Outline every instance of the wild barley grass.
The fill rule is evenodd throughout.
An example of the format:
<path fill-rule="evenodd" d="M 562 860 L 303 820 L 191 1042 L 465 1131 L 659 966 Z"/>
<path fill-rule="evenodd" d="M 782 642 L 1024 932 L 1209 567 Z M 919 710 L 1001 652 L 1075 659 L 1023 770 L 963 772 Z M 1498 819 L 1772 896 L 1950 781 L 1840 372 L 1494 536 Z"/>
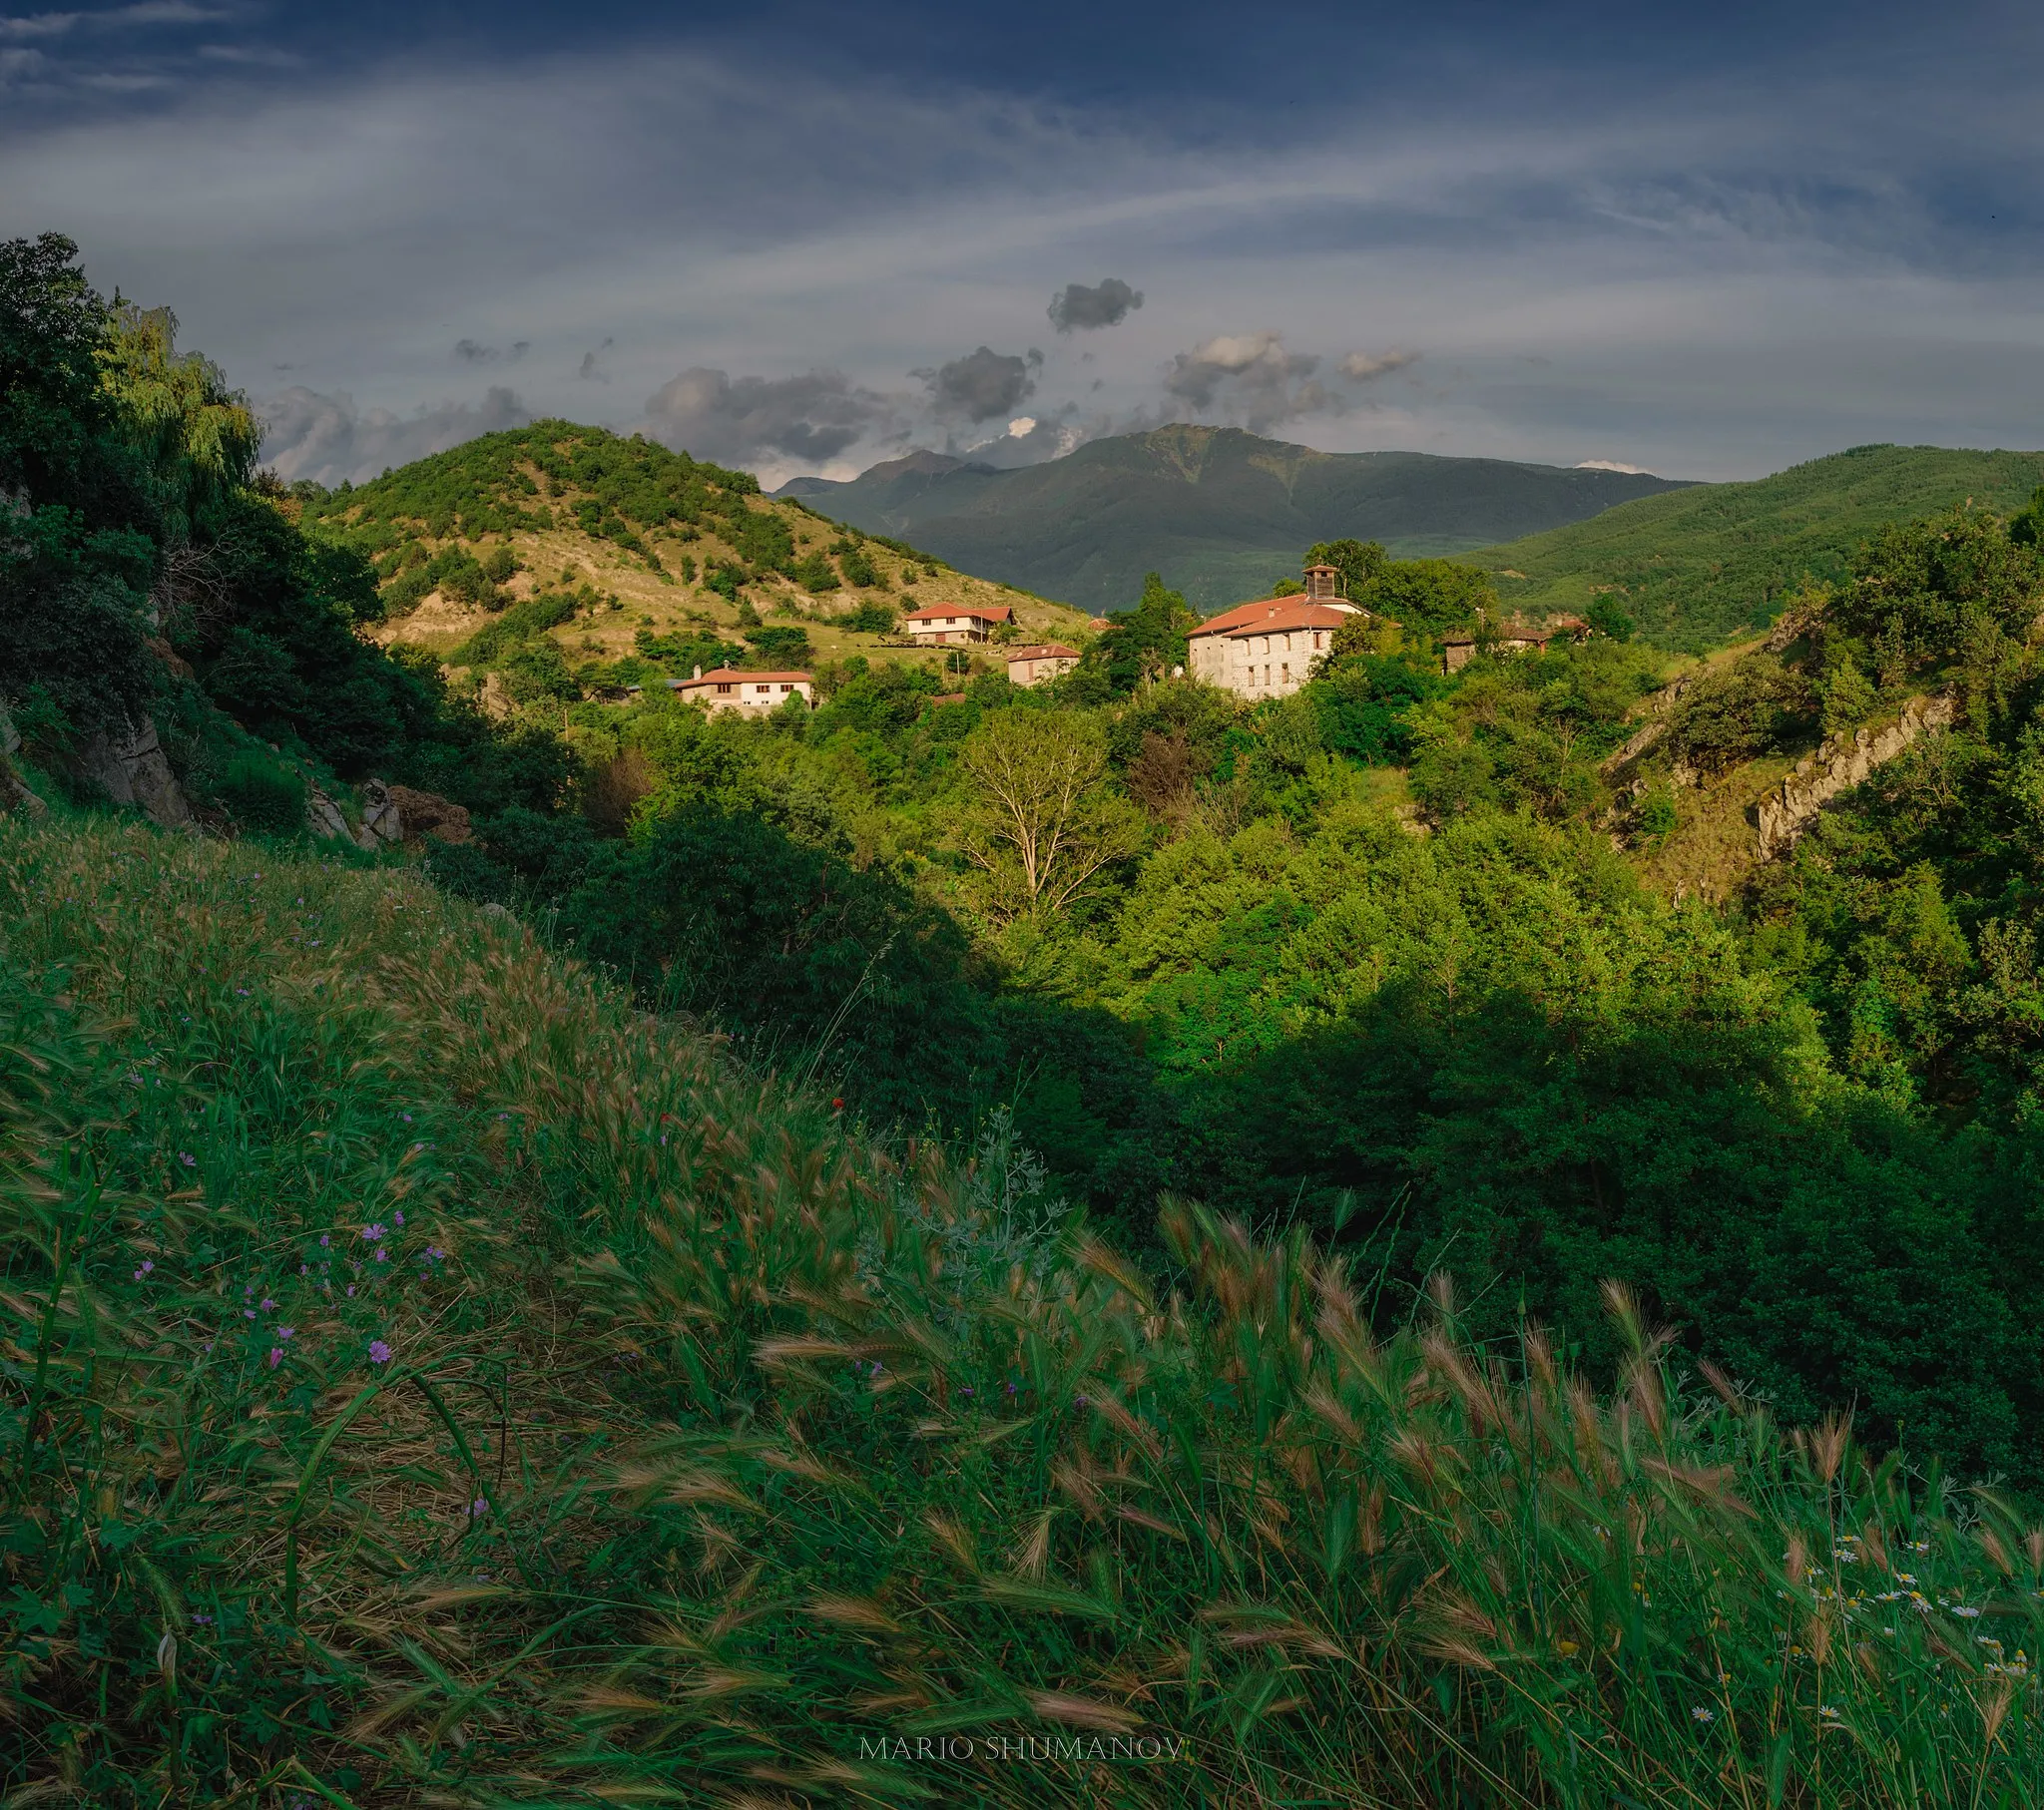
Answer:
<path fill-rule="evenodd" d="M 437 1804 L 2034 1805 L 2044 1794 L 2036 1697 L 2044 1540 L 1997 1497 L 1856 1449 L 1843 1421 L 1786 1431 L 1728 1382 L 1709 1387 L 1611 1291 L 1629 1363 L 1601 1389 L 1567 1372 L 1537 1327 L 1507 1351 L 1469 1346 L 1445 1284 L 1407 1327 L 1373 1328 L 1340 1261 L 1298 1235 L 1259 1243 L 1187 1202 L 1166 1203 L 1167 1287 L 1062 1217 L 998 1123 L 974 1152 L 886 1146 L 841 1128 L 826 1103 L 738 1068 L 711 1038 L 644 1016 L 512 922 L 453 903 L 410 876 L 76 823 L 0 831 L 0 1452 L 5 1451 L 5 1802 Z M 1177 1760 L 1088 1759 L 1093 1744 L 1169 1737 Z"/>

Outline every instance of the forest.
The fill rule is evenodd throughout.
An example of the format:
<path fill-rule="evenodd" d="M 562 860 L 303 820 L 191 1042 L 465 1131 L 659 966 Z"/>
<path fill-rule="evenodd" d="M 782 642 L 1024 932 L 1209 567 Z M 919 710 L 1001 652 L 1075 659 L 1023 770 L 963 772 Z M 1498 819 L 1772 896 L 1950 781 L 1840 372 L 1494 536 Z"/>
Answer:
<path fill-rule="evenodd" d="M 857 1792 L 819 1756 L 830 1703 L 955 1731 L 1014 1716 L 1129 1734 L 1161 1676 L 1234 1758 L 1184 1795 L 1275 1790 L 1285 1770 L 1408 1801 L 1608 1801 L 1858 1802 L 1921 1765 L 1963 1797 L 1925 1679 L 1958 1690 L 1997 1803 L 2030 1803 L 2028 1747 L 1994 1748 L 2021 1622 L 1974 1651 L 1927 1634 L 1906 1717 L 1871 1658 L 1849 1710 L 1896 1732 L 1806 1782 L 1844 1676 L 1789 1714 L 1768 1588 L 1826 1617 L 1808 1559 L 1948 1542 L 1951 1601 L 2044 1587 L 2044 1541 L 2020 1531 L 2044 1476 L 2044 1385 L 2031 1305 L 2044 1285 L 2044 985 L 2036 950 L 2044 872 L 2044 498 L 1885 522 L 1758 635 L 1698 661 L 1647 644 L 1611 592 L 1537 652 L 1507 652 L 1489 575 L 1347 539 L 1311 546 L 1359 607 L 1296 694 L 1255 705 L 1179 677 L 1198 616 L 1155 576 L 1049 684 L 851 654 L 816 666 L 817 707 L 710 717 L 659 683 L 698 650 L 647 643 L 636 695 L 570 670 L 489 711 L 436 655 L 368 635 L 443 586 L 494 612 L 464 649 L 476 666 L 563 626 L 504 593 L 503 537 L 542 508 L 654 565 L 697 523 L 753 535 L 737 598 L 800 566 L 738 474 L 551 423 L 508 437 L 496 480 L 464 493 L 420 479 L 388 524 L 259 471 L 255 417 L 166 312 L 104 301 L 57 236 L 0 246 L 0 694 L 11 751 L 0 757 L 0 1202 L 6 1206 L 7 1685 L 68 1735 L 6 1763 L 127 1805 L 251 1775 L 333 1802 L 599 1802 L 752 1778 L 798 1802 Z M 1929 695 L 1951 716 L 1843 794 L 1771 862 L 1710 841 L 1741 784 L 1882 728 Z M 308 831 L 309 798 L 354 800 L 372 778 L 458 804 L 474 834 L 377 852 Z M 111 806 L 95 775 L 147 718 L 201 833 L 160 837 Z M 1553 1516 L 1516 1554 L 1570 1609 L 1538 1614 L 1471 1555 L 1452 1601 L 1426 1595 L 1472 1501 L 1487 1529 Z M 1365 1623 L 1401 1712 L 1438 1705 L 1418 1744 L 1327 1744 L 1371 1686 L 1338 1656 Z M 1491 1684 L 1513 1642 L 1554 1657 L 1548 1711 Z M 1681 1579 L 1710 1543 L 1757 1582 L 1736 1606 Z M 809 1618 L 786 1632 L 734 1606 L 755 1589 Z M 1718 861 L 1700 888 L 1661 883 L 1681 849 Z M 387 1456 L 339 1476 L 354 1415 Z M 765 1513 L 783 1537 L 749 1569 L 741 1528 Z M 513 1374 L 545 1395 L 513 1441 Z M 1724 1714 L 1722 1753 L 1669 1745 Z M 1440 642 L 1466 628 L 1476 657 L 1446 673 Z M 226 1520 L 243 1495 L 288 1533 Z M 950 1577 L 963 1608 L 897 1579 Z M 1698 1655 L 1737 1622 L 1716 1683 Z M 717 644 L 764 668 L 784 644 Z M 1691 1619 L 1645 1632 L 1654 1595 Z"/>

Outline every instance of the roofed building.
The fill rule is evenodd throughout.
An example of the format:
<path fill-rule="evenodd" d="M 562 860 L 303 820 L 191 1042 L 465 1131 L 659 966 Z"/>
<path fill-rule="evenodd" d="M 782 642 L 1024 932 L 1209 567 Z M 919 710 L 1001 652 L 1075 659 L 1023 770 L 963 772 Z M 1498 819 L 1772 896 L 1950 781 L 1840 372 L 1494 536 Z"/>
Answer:
<path fill-rule="evenodd" d="M 1037 644 L 1010 648 L 1006 655 L 1007 672 L 1010 682 L 1022 686 L 1031 686 L 1074 670 L 1080 658 L 1077 651 L 1059 644 Z"/>
<path fill-rule="evenodd" d="M 1189 636 L 1189 660 L 1192 677 L 1253 700 L 1290 695 L 1307 681 L 1313 663 L 1326 653 L 1334 632 L 1346 618 L 1363 612 L 1338 596 L 1340 573 L 1329 565 L 1306 568 L 1306 590 L 1241 605 L 1209 619 Z"/>
<path fill-rule="evenodd" d="M 813 705 L 812 676 L 806 672 L 760 672 L 719 669 L 706 673 L 698 666 L 691 679 L 669 680 L 670 687 L 682 700 L 703 703 L 711 712 L 738 710 L 753 715 L 777 709 L 792 696 L 799 696 L 805 704 Z"/>
<path fill-rule="evenodd" d="M 900 627 L 919 645 L 955 645 L 987 642 L 994 630 L 1012 621 L 1012 609 L 1004 606 L 939 605 L 907 614 L 900 620 Z"/>

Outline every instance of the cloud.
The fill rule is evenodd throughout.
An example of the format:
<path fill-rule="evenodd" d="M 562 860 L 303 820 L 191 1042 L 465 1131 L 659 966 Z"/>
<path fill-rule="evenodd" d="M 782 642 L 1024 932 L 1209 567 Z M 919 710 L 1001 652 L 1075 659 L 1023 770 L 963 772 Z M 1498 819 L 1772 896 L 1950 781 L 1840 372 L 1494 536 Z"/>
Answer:
<path fill-rule="evenodd" d="M 65 36 L 76 30 L 107 31 L 136 26 L 212 24 L 228 20 L 233 15 L 226 9 L 204 7 L 185 0 L 142 0 L 137 4 L 94 12 L 55 12 L 0 18 L 0 40 L 17 41 Z"/>
<path fill-rule="evenodd" d="M 1420 357 L 1419 352 L 1396 350 L 1380 355 L 1351 352 L 1340 359 L 1336 368 L 1341 376 L 1355 382 L 1368 382 L 1415 363 Z"/>
<path fill-rule="evenodd" d="M 722 370 L 699 366 L 681 372 L 646 401 L 646 432 L 668 445 L 708 459 L 737 463 L 755 461 L 764 455 L 819 463 L 827 462 L 859 439 L 889 430 L 895 423 L 895 406 L 881 394 L 855 385 L 837 371 L 819 370 L 791 378 L 732 377 Z"/>
<path fill-rule="evenodd" d="M 1042 354 L 1033 349 L 1026 355 L 998 354 L 982 343 L 975 351 L 930 370 L 911 371 L 928 384 L 932 407 L 940 419 L 961 420 L 973 424 L 1012 414 L 1035 389 L 1034 370 L 1042 364 Z"/>
<path fill-rule="evenodd" d="M 1316 355 L 1290 352 L 1278 331 L 1267 329 L 1247 333 L 1219 335 L 1175 356 L 1163 379 L 1167 394 L 1199 413 L 1218 413 L 1260 432 L 1302 415 L 1327 412 L 1339 406 L 1339 397 L 1313 378 L 1320 361 Z"/>
<path fill-rule="evenodd" d="M 383 409 L 358 410 L 347 394 L 323 394 L 295 385 L 257 404 L 264 426 L 263 457 L 287 482 L 307 478 L 331 486 L 343 480 L 364 481 L 385 470 L 454 446 L 483 434 L 526 424 L 534 417 L 511 389 L 492 385 L 480 405 L 449 402 L 404 417 Z"/>
<path fill-rule="evenodd" d="M 1077 330 L 1103 328 L 1119 324 L 1131 311 L 1142 307 L 1145 296 L 1122 279 L 1109 276 L 1093 287 L 1071 282 L 1049 304 L 1048 315 L 1057 331 L 1063 333 Z"/>
<path fill-rule="evenodd" d="M 467 364 L 494 362 L 501 357 L 508 363 L 517 363 L 530 348 L 530 341 L 520 340 L 513 342 L 507 351 L 500 351 L 497 347 L 480 343 L 472 338 L 464 337 L 454 346 L 454 355 Z"/>
<path fill-rule="evenodd" d="M 1578 461 L 1573 469 L 1603 471 L 1645 476 L 1647 468 L 1635 464 L 1599 459 Z"/>
<path fill-rule="evenodd" d="M 612 337 L 606 336 L 598 347 L 585 352 L 576 372 L 577 380 L 609 383 L 610 375 L 600 368 L 600 355 L 611 348 L 614 342 Z"/>

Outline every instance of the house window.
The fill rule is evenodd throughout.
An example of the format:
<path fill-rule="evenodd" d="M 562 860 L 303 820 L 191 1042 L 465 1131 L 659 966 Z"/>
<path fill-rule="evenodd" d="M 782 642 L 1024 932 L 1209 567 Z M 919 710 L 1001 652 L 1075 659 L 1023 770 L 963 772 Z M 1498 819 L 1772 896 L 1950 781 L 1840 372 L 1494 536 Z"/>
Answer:
<path fill-rule="evenodd" d="M 726 695 L 731 693 L 734 687 L 731 683 L 721 682 L 716 685 L 716 691 L 718 695 Z"/>
<path fill-rule="evenodd" d="M 756 687 L 759 695 L 770 695 L 771 691 L 771 686 L 767 684 L 761 684 Z"/>
<path fill-rule="evenodd" d="M 778 688 L 780 692 L 784 694 L 790 692 L 792 688 L 791 684 L 785 683 L 781 683 Z"/>
<path fill-rule="evenodd" d="M 1324 646 L 1324 635 L 1320 633 L 1315 633 L 1313 640 L 1313 645 L 1316 650 Z"/>
<path fill-rule="evenodd" d="M 1288 682 L 1289 675 L 1289 668 L 1288 662 L 1281 665 L 1281 676 L 1284 681 Z"/>

